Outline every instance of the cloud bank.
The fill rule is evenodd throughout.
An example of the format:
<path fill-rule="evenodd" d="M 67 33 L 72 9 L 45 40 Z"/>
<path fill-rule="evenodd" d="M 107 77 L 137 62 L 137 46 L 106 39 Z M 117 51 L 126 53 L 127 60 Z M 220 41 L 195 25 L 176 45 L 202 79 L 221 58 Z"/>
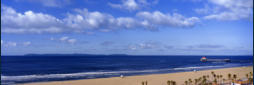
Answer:
<path fill-rule="evenodd" d="M 64 43 L 75 44 L 77 41 L 77 39 L 68 37 L 69 36 L 63 36 L 61 37 L 57 39 L 56 39 L 52 37 L 49 39 L 52 41 L 59 41 Z"/>
<path fill-rule="evenodd" d="M 114 17 L 113 15 L 96 11 L 92 12 L 88 11 L 86 8 L 82 9 L 76 9 L 75 8 L 74 13 L 66 13 L 67 16 L 62 19 L 57 18 L 54 16 L 48 14 L 42 13 L 36 13 L 32 11 L 28 10 L 23 13 L 18 12 L 12 8 L 7 6 L 2 6 L 1 8 L 2 10 L 1 23 L 2 30 L 1 28 L 2 33 L 39 33 L 37 34 L 44 33 L 73 33 L 71 32 L 80 33 L 84 33 L 88 32 L 95 31 L 107 32 L 120 29 L 143 29 L 152 30 L 162 28 L 183 28 L 192 27 L 196 25 L 199 21 L 199 17 L 184 17 L 183 15 L 176 13 L 163 13 L 159 11 L 150 12 L 144 11 L 136 13 L 136 16 L 132 17 Z"/>
<path fill-rule="evenodd" d="M 208 14 L 203 17 L 203 18 L 207 20 L 216 19 L 214 20 L 226 21 L 230 21 L 244 19 L 248 19 L 253 18 L 253 0 L 208 0 L 208 4 L 209 3 L 213 6 L 211 7 L 207 5 L 206 4 L 204 8 L 196 9 L 194 10 L 198 13 L 203 13 Z"/>
<path fill-rule="evenodd" d="M 28 46 L 32 44 L 31 41 L 19 42 L 7 41 L 1 40 L 1 46 L 6 47 L 10 47 L 23 46 Z"/>

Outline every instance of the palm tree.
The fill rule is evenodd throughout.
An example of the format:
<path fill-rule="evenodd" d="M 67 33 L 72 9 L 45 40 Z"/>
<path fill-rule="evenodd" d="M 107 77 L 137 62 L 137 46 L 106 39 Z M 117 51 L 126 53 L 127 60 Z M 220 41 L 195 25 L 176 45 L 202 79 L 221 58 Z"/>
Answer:
<path fill-rule="evenodd" d="M 199 81 L 202 80 L 202 77 L 199 77 L 198 81 L 199 79 Z"/>
<path fill-rule="evenodd" d="M 249 76 L 250 75 L 246 74 L 246 78 L 249 78 Z"/>
<path fill-rule="evenodd" d="M 216 75 L 217 80 L 218 78 L 218 83 L 220 83 L 220 76 L 218 75 Z"/>
<path fill-rule="evenodd" d="M 203 79 L 206 79 L 206 76 L 203 76 Z"/>
<path fill-rule="evenodd" d="M 185 81 L 185 85 L 188 85 L 188 81 Z"/>
<path fill-rule="evenodd" d="M 250 73 L 250 77 L 253 77 L 253 73 L 251 71 Z"/>
<path fill-rule="evenodd" d="M 220 76 L 220 75 L 216 75 L 216 76 L 219 80 Z"/>
<path fill-rule="evenodd" d="M 171 81 L 169 79 L 167 82 L 167 85 L 171 85 Z"/>
<path fill-rule="evenodd" d="M 142 85 L 145 85 L 145 82 L 142 81 Z"/>
<path fill-rule="evenodd" d="M 223 75 L 220 75 L 220 79 L 224 78 L 223 77 Z M 223 83 L 223 82 L 222 81 L 222 83 Z"/>
<path fill-rule="evenodd" d="M 216 80 L 215 78 L 213 82 L 217 84 L 217 79 Z"/>
<path fill-rule="evenodd" d="M 223 80 L 222 84 L 225 84 L 223 83 L 227 80 L 223 78 Z"/>
<path fill-rule="evenodd" d="M 216 78 L 216 74 L 214 74 L 213 77 Z"/>
<path fill-rule="evenodd" d="M 253 78 L 250 78 L 250 83 L 253 83 Z"/>
<path fill-rule="evenodd" d="M 214 74 L 214 71 L 211 71 L 211 74 Z"/>
<path fill-rule="evenodd" d="M 192 80 L 190 78 L 189 80 L 189 84 L 191 85 L 192 84 Z"/>
<path fill-rule="evenodd" d="M 206 84 L 207 79 L 205 77 L 202 82 L 204 84 Z"/>
<path fill-rule="evenodd" d="M 209 78 L 209 75 L 206 75 L 207 78 Z"/>
<path fill-rule="evenodd" d="M 216 79 L 216 74 L 213 74 L 213 79 Z"/>
<path fill-rule="evenodd" d="M 228 77 L 229 81 L 231 78 L 231 74 L 229 72 Z"/>
<path fill-rule="evenodd" d="M 235 73 L 233 76 L 233 77 L 236 81 L 237 76 Z"/>
<path fill-rule="evenodd" d="M 174 81 L 172 81 L 172 85 L 176 85 L 176 82 Z"/>
<path fill-rule="evenodd" d="M 197 85 L 198 81 L 198 79 L 194 79 L 194 84 Z"/>

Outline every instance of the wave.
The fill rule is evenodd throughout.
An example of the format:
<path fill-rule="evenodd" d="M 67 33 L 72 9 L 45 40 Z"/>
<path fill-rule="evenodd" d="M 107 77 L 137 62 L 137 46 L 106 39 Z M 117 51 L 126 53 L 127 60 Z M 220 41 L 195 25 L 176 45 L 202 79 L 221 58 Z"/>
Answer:
<path fill-rule="evenodd" d="M 225 67 L 223 66 L 201 66 L 197 67 L 190 67 L 176 68 L 172 68 L 175 70 L 186 70 L 199 69 L 212 68 Z"/>
<path fill-rule="evenodd" d="M 112 75 L 111 76 L 115 75 L 115 76 L 128 73 L 146 73 L 161 72 L 165 71 L 170 72 L 170 71 L 175 72 L 173 71 L 189 70 L 196 69 L 194 70 L 202 69 L 211 68 L 224 67 L 222 66 L 198 66 L 196 67 L 190 67 L 176 68 L 164 69 L 148 70 L 143 70 L 127 71 L 117 71 L 101 72 L 84 72 L 76 73 L 60 74 L 52 74 L 36 75 L 29 75 L 13 76 L 9 76 L 1 75 L 1 81 L 27 81 L 39 79 L 48 79 L 61 78 L 59 79 L 64 78 L 76 78 L 83 77 L 92 78 L 96 78 L 95 76 L 105 75 L 108 76 Z"/>
<path fill-rule="evenodd" d="M 135 73 L 148 72 L 152 72 L 161 71 L 159 70 L 143 70 L 141 71 L 119 71 L 103 72 L 85 72 L 77 73 L 61 74 L 53 74 L 37 75 L 30 75 L 14 76 L 7 76 L 1 75 L 1 80 L 7 81 L 8 79 L 8 81 L 11 80 L 9 81 L 14 80 L 19 81 L 28 80 L 41 79 L 48 78 L 46 79 L 53 78 L 71 78 L 84 77 L 86 76 L 91 78 L 92 75 L 117 75 L 125 73 Z"/>

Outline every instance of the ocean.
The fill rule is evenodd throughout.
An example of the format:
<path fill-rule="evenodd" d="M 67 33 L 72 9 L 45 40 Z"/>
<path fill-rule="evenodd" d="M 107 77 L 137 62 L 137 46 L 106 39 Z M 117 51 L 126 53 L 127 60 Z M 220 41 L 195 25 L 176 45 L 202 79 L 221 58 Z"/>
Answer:
<path fill-rule="evenodd" d="M 58 81 L 68 80 L 89 79 L 100 78 L 115 77 L 119 77 L 120 75 L 129 76 L 135 75 L 156 74 L 169 73 L 190 71 L 197 70 L 215 69 L 222 68 L 238 67 L 245 66 L 253 66 L 253 56 L 205 56 L 208 58 L 224 59 L 226 58 L 231 59 L 231 62 L 201 62 L 200 59 L 203 56 L 140 56 L 118 55 L 28 55 L 26 56 L 1 56 L 1 85 L 8 85 L 24 83 L 33 82 Z"/>

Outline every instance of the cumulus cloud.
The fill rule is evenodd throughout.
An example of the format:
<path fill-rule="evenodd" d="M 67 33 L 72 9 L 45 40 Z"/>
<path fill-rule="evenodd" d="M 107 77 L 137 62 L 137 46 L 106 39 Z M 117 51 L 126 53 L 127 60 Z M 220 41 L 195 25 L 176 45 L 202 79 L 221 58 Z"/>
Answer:
<path fill-rule="evenodd" d="M 157 48 L 161 45 L 159 43 L 155 42 L 141 42 L 143 43 L 133 44 L 129 44 L 128 47 L 129 50 L 134 50 L 147 49 L 152 49 Z"/>
<path fill-rule="evenodd" d="M 60 37 L 59 40 L 59 41 L 63 42 L 67 42 L 68 43 L 73 44 L 77 42 L 77 40 L 73 38 L 69 38 L 68 36 L 62 36 L 64 37 Z M 56 40 L 53 38 L 51 38 L 51 40 Z"/>
<path fill-rule="evenodd" d="M 23 44 L 24 46 L 28 46 L 32 43 L 29 41 L 25 42 Z"/>
<path fill-rule="evenodd" d="M 8 47 L 15 47 L 19 45 L 19 46 L 24 45 L 22 46 L 27 46 L 31 45 L 31 42 L 30 41 L 20 42 L 7 41 L 1 40 L 1 46 Z"/>
<path fill-rule="evenodd" d="M 86 9 L 77 9 L 75 10 L 77 14 L 68 14 L 68 16 L 63 20 L 69 28 L 74 29 L 76 31 L 83 32 L 81 31 L 93 30 L 97 30 L 102 31 L 106 29 L 113 30 L 115 28 L 117 28 L 115 24 L 116 23 L 116 19 L 111 15 L 110 14 L 102 13 L 97 11 L 93 12 L 90 12 Z"/>
<path fill-rule="evenodd" d="M 203 44 L 199 45 L 196 47 L 201 48 L 220 48 L 224 46 L 220 45 L 210 45 Z"/>
<path fill-rule="evenodd" d="M 77 33 L 92 33 L 96 31 L 107 32 L 119 29 L 135 29 L 139 28 L 151 30 L 158 29 L 162 27 L 166 28 L 173 27 L 177 28 L 188 27 L 192 27 L 196 25 L 199 21 L 199 18 L 195 17 L 185 17 L 180 14 L 174 13 L 173 14 L 167 13 L 163 13 L 158 11 L 152 12 L 139 12 L 133 17 L 115 17 L 111 15 L 106 13 L 102 13 L 97 11 L 91 12 L 86 9 L 75 9 L 74 13 L 67 13 L 67 16 L 62 19 L 59 19 L 51 15 L 42 13 L 36 13 L 32 11 L 27 11 L 23 13 L 19 13 L 14 10 L 13 8 L 5 6 L 2 6 L 1 26 L 2 28 L 1 29 L 2 33 L 64 33 L 62 32 L 67 33 L 73 32 Z"/>
<path fill-rule="evenodd" d="M 62 37 L 58 40 L 62 41 L 66 41 L 69 37 L 65 36 L 63 37 Z"/>
<path fill-rule="evenodd" d="M 212 13 L 218 10 L 214 9 L 216 8 L 211 8 L 207 3 L 206 5 L 205 3 L 204 8 L 198 8 L 194 9 L 195 12 L 199 14 L 205 14 Z"/>
<path fill-rule="evenodd" d="M 128 48 L 130 50 L 137 50 L 138 48 L 138 46 L 136 45 L 129 45 Z"/>
<path fill-rule="evenodd" d="M 207 14 L 209 15 L 204 16 L 204 19 L 208 19 L 209 21 L 209 19 L 224 20 L 232 20 L 247 19 L 251 18 L 253 15 L 253 0 L 208 0 L 209 3 L 212 3 L 213 7 L 214 8 L 212 8 L 208 6 L 204 7 L 206 8 L 196 9 L 196 12 L 203 12 L 205 13 L 209 11 L 213 13 L 211 13 Z"/>
<path fill-rule="evenodd" d="M 149 5 L 155 4 L 159 1 L 157 0 L 152 1 L 144 0 L 122 0 L 121 3 L 122 4 L 117 4 L 109 3 L 109 7 L 110 6 L 113 8 L 124 9 L 130 11 L 132 11 L 140 9 L 148 6 Z"/>
<path fill-rule="evenodd" d="M 1 31 L 5 33 L 40 33 L 45 32 L 54 33 L 59 32 L 61 31 L 60 27 L 62 22 L 58 19 L 53 16 L 47 14 L 39 13 L 35 13 L 31 11 L 26 11 L 26 12 L 22 14 L 23 13 L 18 13 L 12 8 L 4 6 L 2 6 L 1 9 L 2 9 L 1 14 L 1 24 L 2 28 Z"/>
<path fill-rule="evenodd" d="M 69 43 L 73 44 L 78 40 L 75 39 L 70 39 L 66 41 Z"/>
<path fill-rule="evenodd" d="M 7 47 L 11 47 L 22 46 L 27 46 L 31 45 L 31 42 L 30 41 L 20 42 L 7 41 L 1 40 L 1 46 Z"/>
<path fill-rule="evenodd" d="M 194 17 L 187 18 L 179 14 L 175 13 L 171 15 L 168 13 L 169 14 L 162 13 L 158 11 L 152 12 L 138 12 L 135 17 L 113 17 L 112 15 L 95 11 L 96 12 L 90 12 L 86 9 L 80 10 L 82 9 L 76 9 L 76 13 L 77 12 L 79 13 L 75 15 L 73 14 L 69 14 L 69 16 L 65 19 L 63 20 L 68 23 L 67 24 L 69 27 L 74 28 L 77 30 L 82 30 L 87 29 L 85 30 L 98 29 L 96 30 L 107 32 L 112 30 L 121 29 L 126 28 L 124 29 L 143 28 L 152 30 L 150 28 L 157 29 L 157 27 L 191 27 L 198 23 L 200 18 Z"/>
<path fill-rule="evenodd" d="M 216 50 L 221 49 L 226 47 L 222 45 L 205 44 L 199 44 L 201 45 L 196 45 L 186 46 L 188 47 L 183 49 L 186 50 L 190 50 L 188 51 L 199 50 Z"/>
<path fill-rule="evenodd" d="M 65 5 L 68 5 L 72 2 L 69 0 L 17 0 L 15 1 L 20 1 L 34 3 L 38 3 L 46 7 L 61 7 Z"/>
<path fill-rule="evenodd" d="M 17 43 L 15 42 L 6 42 L 4 45 L 4 46 L 9 47 L 16 47 L 17 45 Z"/>
<path fill-rule="evenodd" d="M 164 27 L 190 27 L 194 26 L 198 21 L 199 23 L 199 18 L 195 17 L 193 17 L 187 18 L 181 15 L 176 13 L 170 14 L 165 14 L 158 11 L 154 11 L 156 12 L 140 12 L 136 15 L 144 21 L 141 22 L 141 26 L 142 25 L 147 28 Z"/>
<path fill-rule="evenodd" d="M 109 3 L 110 6 L 114 8 L 126 9 L 130 11 L 135 10 L 137 10 L 139 8 L 138 3 L 134 0 L 123 0 L 122 3 L 123 4 L 115 4 Z"/>

